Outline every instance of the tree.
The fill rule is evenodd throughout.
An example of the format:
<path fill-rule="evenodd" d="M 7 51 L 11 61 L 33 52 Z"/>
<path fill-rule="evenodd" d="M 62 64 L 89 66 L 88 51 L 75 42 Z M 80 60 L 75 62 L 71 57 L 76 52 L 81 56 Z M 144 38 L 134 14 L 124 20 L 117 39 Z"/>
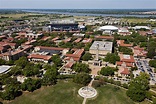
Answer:
<path fill-rule="evenodd" d="M 107 66 L 108 67 L 103 67 L 100 72 L 100 74 L 105 75 L 103 76 L 107 76 L 112 75 L 110 76 L 114 75 L 114 73 L 115 69 L 111 67 Z"/>
<path fill-rule="evenodd" d="M 91 76 L 89 74 L 85 73 L 79 73 L 81 74 L 76 74 L 74 78 L 73 79 L 74 82 L 79 84 L 86 85 L 91 81 Z"/>
<path fill-rule="evenodd" d="M 16 97 L 20 95 L 21 95 L 20 86 L 19 84 L 8 84 L 7 86 L 6 84 L 5 91 L 2 93 L 1 98 L 4 100 L 12 100 Z"/>
<path fill-rule="evenodd" d="M 21 86 L 21 88 L 23 91 L 27 91 L 26 90 L 30 92 L 32 92 L 37 89 L 41 87 L 41 81 L 37 79 L 28 78 L 28 80 L 27 78 Z"/>
<path fill-rule="evenodd" d="M 82 58 L 84 61 L 88 61 L 88 60 L 92 59 L 92 55 L 91 54 L 87 52 L 88 53 L 85 53 L 82 57 Z"/>
<path fill-rule="evenodd" d="M 27 64 L 28 62 L 26 57 L 21 57 L 16 61 L 15 62 L 16 65 L 22 67 L 20 68 L 24 68 Z"/>
<path fill-rule="evenodd" d="M 42 82 L 43 85 L 52 85 L 56 84 L 56 81 L 58 80 L 56 80 L 58 72 L 57 71 L 56 67 L 52 66 L 51 68 L 47 70 L 43 77 Z"/>
<path fill-rule="evenodd" d="M 156 60 L 150 60 L 149 63 L 150 66 L 156 68 Z"/>
<path fill-rule="evenodd" d="M 0 58 L 0 65 L 2 65 L 6 64 L 6 61 Z"/>
<path fill-rule="evenodd" d="M 62 61 L 60 57 L 58 56 L 60 55 L 53 55 L 55 56 L 51 56 L 53 57 L 51 58 L 53 63 L 57 66 L 61 66 L 62 65 Z"/>
<path fill-rule="evenodd" d="M 84 63 L 75 63 L 73 66 L 73 70 L 74 70 L 79 73 L 82 72 L 89 73 L 90 72 L 89 65 L 88 65 Z"/>
<path fill-rule="evenodd" d="M 139 102 L 143 101 L 146 97 L 146 94 L 149 89 L 149 75 L 145 73 L 140 73 L 140 75 L 132 80 L 131 81 L 128 89 L 126 93 L 128 97 L 129 96 L 132 100 Z"/>
<path fill-rule="evenodd" d="M 148 43 L 147 46 L 148 54 L 147 52 L 147 57 L 150 58 L 154 58 L 152 57 L 156 56 L 156 42 L 152 41 Z"/>
<path fill-rule="evenodd" d="M 133 54 L 132 49 L 128 48 L 129 47 L 124 47 L 120 46 L 119 49 L 120 52 L 123 52 L 123 54 L 128 54 L 132 55 Z"/>
<path fill-rule="evenodd" d="M 117 55 L 113 53 L 107 53 L 106 57 L 105 57 L 104 61 L 114 64 L 117 63 L 115 62 L 120 60 L 120 57 Z"/>

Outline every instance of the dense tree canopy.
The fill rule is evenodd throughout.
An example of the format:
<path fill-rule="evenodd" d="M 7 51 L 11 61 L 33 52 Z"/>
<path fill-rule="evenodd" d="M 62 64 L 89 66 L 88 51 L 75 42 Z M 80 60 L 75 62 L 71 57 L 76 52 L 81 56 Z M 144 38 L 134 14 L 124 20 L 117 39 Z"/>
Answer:
<path fill-rule="evenodd" d="M 91 60 L 92 59 L 92 55 L 91 54 L 87 52 L 88 53 L 85 53 L 82 57 L 83 60 L 86 61 Z"/>
<path fill-rule="evenodd" d="M 51 58 L 53 63 L 57 66 L 61 66 L 62 65 L 62 61 L 59 55 L 53 55 L 55 56 L 51 56 L 53 57 Z"/>
<path fill-rule="evenodd" d="M 132 55 L 133 54 L 132 49 L 131 49 L 127 47 L 121 47 L 120 45 L 119 50 L 119 52 L 123 52 L 123 54 L 128 54 Z"/>
<path fill-rule="evenodd" d="M 117 63 L 115 62 L 120 60 L 120 57 L 117 55 L 113 53 L 107 53 L 106 57 L 105 57 L 104 61 L 114 64 Z"/>
<path fill-rule="evenodd" d="M 108 67 L 103 67 L 100 72 L 100 74 L 104 75 L 105 76 L 109 76 L 110 74 L 110 76 L 114 75 L 114 73 L 115 69 L 111 67 L 107 66 Z"/>
<path fill-rule="evenodd" d="M 150 66 L 156 68 L 156 60 L 150 60 L 149 63 Z"/>
<path fill-rule="evenodd" d="M 81 74 L 76 74 L 74 78 L 73 79 L 74 82 L 79 84 L 86 85 L 91 81 L 91 76 L 89 74 L 85 73 L 79 73 Z"/>
<path fill-rule="evenodd" d="M 82 72 L 90 73 L 88 72 L 90 72 L 89 65 L 88 65 L 84 63 L 75 63 L 73 66 L 73 70 L 74 70 L 79 73 Z"/>
<path fill-rule="evenodd" d="M 56 84 L 56 79 L 58 74 L 57 70 L 55 66 L 52 66 L 48 69 L 47 70 L 43 77 L 42 82 L 43 85 L 51 85 Z"/>
<path fill-rule="evenodd" d="M 27 91 L 26 90 L 30 92 L 32 92 L 37 89 L 41 87 L 41 81 L 37 79 L 35 79 L 29 78 L 25 80 L 23 84 L 22 82 L 21 88 L 23 91 Z"/>
<path fill-rule="evenodd" d="M 149 75 L 145 73 L 141 73 L 140 75 L 132 80 L 131 81 L 128 89 L 126 95 L 127 93 L 127 97 L 128 96 L 133 100 L 139 102 L 143 101 L 146 97 L 146 94 L 149 89 Z"/>

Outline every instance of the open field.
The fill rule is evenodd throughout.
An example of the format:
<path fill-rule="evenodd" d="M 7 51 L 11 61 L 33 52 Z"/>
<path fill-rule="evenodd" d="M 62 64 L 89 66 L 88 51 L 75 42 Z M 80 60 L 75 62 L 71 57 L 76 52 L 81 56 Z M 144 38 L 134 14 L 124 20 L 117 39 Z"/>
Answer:
<path fill-rule="evenodd" d="M 40 14 L 39 14 L 35 13 L 37 14 L 33 13 L 18 13 L 20 14 L 15 13 L 17 14 L 1 14 L 0 17 L 4 17 L 2 16 L 6 17 L 13 18 L 19 18 L 24 16 L 35 15 L 42 15 Z"/>
<path fill-rule="evenodd" d="M 83 100 L 83 98 L 81 98 L 78 94 L 78 90 L 81 86 L 78 85 L 72 82 L 66 82 L 60 81 L 59 83 L 53 86 L 45 87 L 40 88 L 42 89 L 37 90 L 32 93 L 26 92 L 28 93 L 25 93 L 21 96 L 17 98 L 13 101 L 9 103 L 7 102 L 3 103 L 6 104 L 81 104 Z"/>
<path fill-rule="evenodd" d="M 122 89 L 115 89 L 115 87 L 111 85 L 108 85 L 104 86 L 97 88 L 98 94 L 98 96 L 94 99 L 87 100 L 87 104 L 150 104 L 149 102 L 145 101 L 141 103 L 136 103 L 134 102 L 126 96 L 126 91 Z"/>
<path fill-rule="evenodd" d="M 120 21 L 124 22 L 135 23 L 155 23 L 153 22 L 148 21 L 151 19 L 143 18 L 124 18 Z"/>
<path fill-rule="evenodd" d="M 66 82 L 62 81 L 59 81 L 57 85 L 46 87 L 42 87 L 42 88 L 31 93 L 27 92 L 26 92 L 21 96 L 16 98 L 14 101 L 8 102 L 5 101 L 4 104 L 82 104 L 83 100 L 83 98 L 78 95 L 78 90 L 81 86 L 74 83 L 70 81 Z M 96 98 L 88 100 L 86 104 L 150 104 L 149 102 L 145 101 L 141 103 L 136 103 L 134 102 L 126 96 L 126 91 L 122 89 L 118 89 L 118 90 L 113 87 L 115 86 L 110 85 L 106 85 L 98 88 L 97 87 L 98 95 Z"/>

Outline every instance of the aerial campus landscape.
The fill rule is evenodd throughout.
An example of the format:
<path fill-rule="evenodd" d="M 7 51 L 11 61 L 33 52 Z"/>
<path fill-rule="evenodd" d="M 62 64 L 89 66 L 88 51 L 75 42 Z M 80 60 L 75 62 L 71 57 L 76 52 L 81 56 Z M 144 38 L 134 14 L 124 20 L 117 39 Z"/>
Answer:
<path fill-rule="evenodd" d="M 72 2 L 69 0 L 60 0 L 56 1 L 52 0 L 45 0 L 44 2 L 40 0 L 33 6 L 34 0 L 24 1 L 26 0 L 14 0 L 10 1 L 6 0 L 0 0 L 0 104 L 156 104 L 156 1 L 152 0 L 131 0 L 121 0 L 120 4 L 116 1 L 100 0 L 95 1 L 83 0 Z M 71 5 L 67 5 L 70 1 Z"/>

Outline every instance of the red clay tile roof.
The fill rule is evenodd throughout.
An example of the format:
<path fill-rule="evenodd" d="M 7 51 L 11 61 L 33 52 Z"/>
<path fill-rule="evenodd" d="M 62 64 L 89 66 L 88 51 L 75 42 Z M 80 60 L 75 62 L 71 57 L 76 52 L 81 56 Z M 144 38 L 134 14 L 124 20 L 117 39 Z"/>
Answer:
<path fill-rule="evenodd" d="M 133 56 L 131 55 L 127 55 L 121 54 L 119 55 L 120 57 L 120 61 L 123 62 L 134 63 L 135 61 Z M 128 58 L 123 57 L 125 56 L 128 56 Z"/>
<path fill-rule="evenodd" d="M 67 68 L 71 68 L 73 66 L 74 62 L 69 62 L 67 63 L 66 63 L 65 67 Z"/>
<path fill-rule="evenodd" d="M 125 47 L 132 47 L 134 45 L 130 44 L 126 44 L 125 45 L 124 40 L 117 40 L 117 44 L 120 46 Z"/>
<path fill-rule="evenodd" d="M 69 49 L 67 48 L 63 48 L 55 47 L 51 47 L 39 46 L 35 46 L 38 47 L 41 49 L 45 49 L 52 50 L 57 50 L 61 51 L 65 49 Z"/>
<path fill-rule="evenodd" d="M 87 44 L 85 43 L 90 43 L 94 40 L 90 38 L 84 38 L 82 42 L 83 43 Z"/>
<path fill-rule="evenodd" d="M 79 38 L 77 39 L 73 42 L 77 43 L 81 41 L 82 39 L 83 38 Z"/>
<path fill-rule="evenodd" d="M 29 59 L 34 58 L 39 59 L 48 60 L 46 61 L 51 60 L 49 59 L 53 56 L 41 55 L 36 54 L 32 54 L 27 57 Z"/>
<path fill-rule="evenodd" d="M 84 49 L 71 49 L 75 51 L 73 54 L 66 54 L 67 59 L 66 57 L 65 60 L 70 60 L 70 58 L 73 58 L 73 60 L 78 61 L 79 61 L 84 51 Z"/>
<path fill-rule="evenodd" d="M 128 75 L 131 73 L 129 72 L 128 68 L 124 68 L 124 69 L 121 73 L 121 74 Z"/>
<path fill-rule="evenodd" d="M 113 40 L 115 38 L 112 36 L 97 36 L 94 38 L 103 39 Z"/>

